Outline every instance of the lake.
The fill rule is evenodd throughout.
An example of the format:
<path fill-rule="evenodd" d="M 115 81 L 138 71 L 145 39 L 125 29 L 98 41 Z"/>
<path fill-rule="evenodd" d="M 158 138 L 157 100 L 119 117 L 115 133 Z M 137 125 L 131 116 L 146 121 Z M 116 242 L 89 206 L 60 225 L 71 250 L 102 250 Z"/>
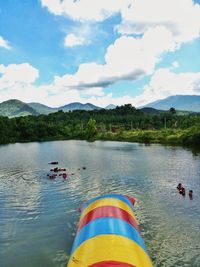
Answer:
<path fill-rule="evenodd" d="M 104 142 L 98 141 L 91 143 L 83 141 L 54 141 L 4 145 L 0 146 L 0 267 L 24 266 L 29 267 L 49 267 L 66 266 L 75 234 L 76 227 L 80 214 L 78 210 L 81 204 L 92 197 L 106 193 L 117 193 L 129 195 L 136 198 L 135 212 L 139 222 L 142 234 L 155 267 L 200 267 L 200 155 L 186 148 L 155 145 L 146 146 L 141 144 L 120 142 Z M 53 161 L 59 161 L 59 166 L 67 169 L 67 172 L 71 174 L 67 180 L 59 177 L 54 180 L 50 180 L 47 175 L 52 166 L 47 163 Z M 179 182 L 183 183 L 186 188 L 186 197 L 178 194 L 176 187 Z M 188 196 L 189 189 L 193 189 L 195 197 L 191 201 Z M 82 169 L 84 165 L 86 169 Z"/>

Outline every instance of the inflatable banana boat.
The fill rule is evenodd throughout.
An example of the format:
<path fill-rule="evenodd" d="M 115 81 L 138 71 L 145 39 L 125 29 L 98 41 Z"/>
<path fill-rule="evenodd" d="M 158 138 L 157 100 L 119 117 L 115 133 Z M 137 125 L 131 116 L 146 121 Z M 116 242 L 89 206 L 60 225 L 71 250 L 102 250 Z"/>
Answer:
<path fill-rule="evenodd" d="M 82 214 L 79 223 L 70 258 L 67 266 L 70 267 L 152 267 L 152 264 L 147 252 L 145 245 L 141 236 L 135 216 L 133 211 L 134 199 L 126 196 L 111 194 L 94 198 L 84 204 L 81 210 Z"/>

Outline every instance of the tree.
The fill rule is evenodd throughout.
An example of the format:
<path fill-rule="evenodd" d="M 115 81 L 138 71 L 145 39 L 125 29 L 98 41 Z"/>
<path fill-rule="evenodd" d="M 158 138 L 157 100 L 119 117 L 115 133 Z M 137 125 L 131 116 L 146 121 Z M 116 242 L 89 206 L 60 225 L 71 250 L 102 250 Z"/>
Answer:
<path fill-rule="evenodd" d="M 172 115 L 176 114 L 176 112 L 175 108 L 171 107 L 169 111 Z"/>
<path fill-rule="evenodd" d="M 93 139 L 96 134 L 96 121 L 94 119 L 90 118 L 87 124 L 86 131 L 86 135 L 87 139 Z"/>

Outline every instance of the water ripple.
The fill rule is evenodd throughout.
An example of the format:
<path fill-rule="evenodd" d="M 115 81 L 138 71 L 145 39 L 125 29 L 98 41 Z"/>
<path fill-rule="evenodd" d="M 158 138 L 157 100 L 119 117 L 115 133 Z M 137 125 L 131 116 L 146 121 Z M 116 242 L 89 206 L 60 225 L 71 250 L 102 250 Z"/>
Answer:
<path fill-rule="evenodd" d="M 136 200 L 135 212 L 139 222 L 142 234 L 155 267 L 198 267 L 200 260 L 200 208 L 199 204 L 200 196 L 200 157 L 196 154 L 194 158 L 190 151 L 180 148 L 173 148 L 156 145 L 146 147 L 138 144 L 111 142 L 100 142 L 90 143 L 79 141 L 61 141 L 54 142 L 19 144 L 0 147 L 0 229 L 0 239 L 1 247 L 0 252 L 1 266 L 26 266 L 65 266 L 69 256 L 80 214 L 78 210 L 81 204 L 92 197 L 106 193 L 119 193 L 134 196 Z M 48 162 L 58 159 L 61 167 L 66 167 L 69 177 L 65 180 L 58 176 L 55 180 L 50 180 L 47 175 L 51 167 Z M 177 193 L 176 186 L 180 181 L 185 185 L 187 190 L 194 189 L 194 198 L 191 202 L 187 196 L 184 198 Z M 81 168 L 87 166 L 86 171 Z"/>

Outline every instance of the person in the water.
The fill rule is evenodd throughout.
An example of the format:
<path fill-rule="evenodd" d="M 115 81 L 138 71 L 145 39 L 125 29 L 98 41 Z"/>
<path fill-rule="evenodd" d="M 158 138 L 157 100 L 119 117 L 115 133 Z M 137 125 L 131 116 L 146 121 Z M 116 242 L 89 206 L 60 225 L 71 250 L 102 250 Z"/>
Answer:
<path fill-rule="evenodd" d="M 182 187 L 182 195 L 185 196 L 185 189 L 186 188 Z"/>
<path fill-rule="evenodd" d="M 182 183 L 179 183 L 177 187 L 178 190 L 181 190 L 182 188 Z"/>
<path fill-rule="evenodd" d="M 179 193 L 183 195 L 184 197 L 185 195 L 185 188 L 183 186 L 179 191 Z"/>
<path fill-rule="evenodd" d="M 192 199 L 193 199 L 193 190 L 189 190 L 189 198 Z"/>

